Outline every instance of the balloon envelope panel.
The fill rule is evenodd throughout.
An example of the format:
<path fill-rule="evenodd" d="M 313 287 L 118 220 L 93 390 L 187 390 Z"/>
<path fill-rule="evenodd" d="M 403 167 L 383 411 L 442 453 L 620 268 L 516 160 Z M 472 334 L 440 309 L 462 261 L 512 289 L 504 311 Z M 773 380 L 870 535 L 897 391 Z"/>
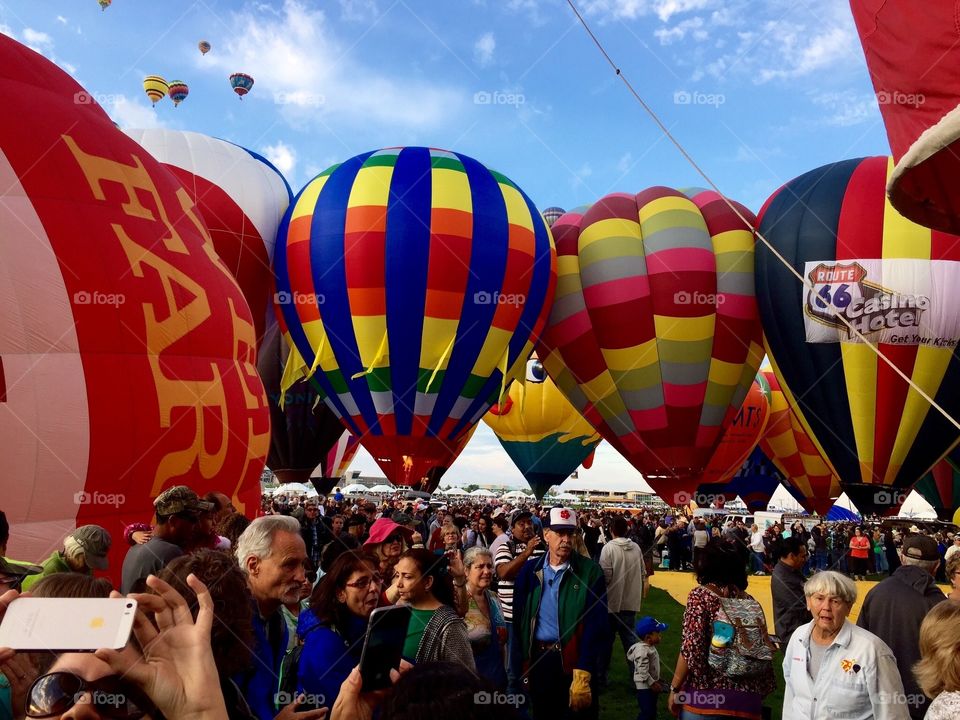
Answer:
<path fill-rule="evenodd" d="M 394 484 L 417 485 L 428 469 L 448 461 L 462 437 L 494 403 L 509 380 L 521 371 L 543 326 L 553 296 L 557 260 L 549 230 L 533 203 L 508 178 L 459 153 L 413 147 L 386 149 L 360 155 L 325 171 L 303 189 L 289 210 L 280 231 L 275 267 L 279 309 L 302 361 L 302 371 L 313 376 L 325 393 L 324 400 L 364 445 Z"/>
<path fill-rule="evenodd" d="M 549 373 L 573 405 L 640 472 L 662 498 L 683 491 L 691 495 L 725 428 L 735 417 L 755 377 L 762 357 L 759 325 L 753 286 L 753 239 L 748 223 L 754 218 L 749 210 L 733 202 L 734 210 L 714 192 L 653 187 L 635 195 L 610 194 L 585 210 L 568 211 L 552 227 L 558 250 L 558 291 L 551 316 L 537 351 Z"/>
<path fill-rule="evenodd" d="M 909 489 L 958 440 L 958 430 L 913 389 L 865 343 L 842 327 L 832 331 L 834 342 L 821 341 L 824 327 L 841 315 L 852 318 L 884 355 L 953 417 L 960 417 L 960 363 L 955 354 L 958 305 L 956 297 L 960 241 L 957 237 L 916 225 L 899 214 L 886 199 L 885 189 L 892 163 L 889 158 L 876 157 L 838 162 L 798 177 L 772 196 L 761 213 L 759 230 L 807 282 L 803 285 L 763 244 L 757 248 L 757 284 L 764 329 L 774 370 L 798 420 L 840 478 L 843 489 L 863 513 L 882 512 L 901 503 Z"/>
<path fill-rule="evenodd" d="M 42 560 L 76 525 L 99 523 L 114 536 L 110 569 L 117 577 L 123 553 L 122 531 L 126 522 L 151 520 L 153 498 L 169 486 L 185 483 L 201 494 L 214 489 L 230 494 L 239 507 L 252 513 L 259 502 L 259 479 L 269 440 L 269 415 L 262 384 L 256 372 L 254 323 L 239 287 L 220 261 L 194 203 L 178 181 L 147 152 L 115 128 L 100 106 L 73 101 L 81 86 L 46 59 L 5 36 L 0 36 L 0 86 L 21 99 L 21 110 L 0 117 L 0 252 L 4 260 L 0 276 L 0 378 L 0 443 L 4 449 L 8 478 L 16 478 L 17 489 L 4 492 L 4 510 L 12 525 L 10 555 Z"/>

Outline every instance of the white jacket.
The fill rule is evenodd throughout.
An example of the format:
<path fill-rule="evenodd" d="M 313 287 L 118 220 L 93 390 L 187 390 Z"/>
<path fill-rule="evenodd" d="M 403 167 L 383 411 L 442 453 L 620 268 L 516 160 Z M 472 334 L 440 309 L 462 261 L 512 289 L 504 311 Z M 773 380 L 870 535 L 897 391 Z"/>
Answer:
<path fill-rule="evenodd" d="M 641 608 L 645 569 L 641 549 L 636 543 L 627 538 L 614 538 L 602 547 L 599 562 L 605 576 L 607 588 L 607 605 L 609 613 L 628 611 L 638 612 Z"/>
<path fill-rule="evenodd" d="M 648 689 L 660 679 L 660 661 L 658 652 L 655 646 L 649 645 L 641 640 L 631 646 L 627 653 L 627 660 L 633 663 L 633 678 L 636 689 Z"/>
<path fill-rule="evenodd" d="M 794 632 L 784 654 L 783 669 L 785 688 L 782 720 L 832 720 L 839 717 L 848 720 L 910 720 L 907 701 L 895 658 L 890 648 L 876 636 L 847 620 L 830 647 L 826 649 L 816 681 L 811 679 L 808 671 L 810 638 L 814 621 L 801 626 Z"/>

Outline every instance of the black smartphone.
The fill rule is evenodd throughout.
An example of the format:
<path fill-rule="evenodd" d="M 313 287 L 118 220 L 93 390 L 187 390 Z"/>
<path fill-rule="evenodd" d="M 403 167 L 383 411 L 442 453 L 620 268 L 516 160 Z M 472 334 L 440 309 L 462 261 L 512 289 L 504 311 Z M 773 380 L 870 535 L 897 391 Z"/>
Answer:
<path fill-rule="evenodd" d="M 375 609 L 370 615 L 364 641 L 360 663 L 363 692 L 380 689 L 390 686 L 390 670 L 399 668 L 404 644 L 406 640 L 412 610 L 407 606 L 391 606 Z"/>

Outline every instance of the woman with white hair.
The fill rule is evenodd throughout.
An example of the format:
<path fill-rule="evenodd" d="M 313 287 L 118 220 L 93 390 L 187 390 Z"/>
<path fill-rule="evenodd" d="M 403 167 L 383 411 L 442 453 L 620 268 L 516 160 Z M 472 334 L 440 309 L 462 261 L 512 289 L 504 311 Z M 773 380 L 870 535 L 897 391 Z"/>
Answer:
<path fill-rule="evenodd" d="M 909 714 L 896 661 L 889 647 L 873 634 L 848 621 L 848 616 L 857 596 L 856 584 L 843 574 L 833 571 L 820 571 L 804 584 L 804 595 L 813 620 L 795 631 L 785 651 L 783 666 L 785 686 L 782 720 L 827 720 L 840 717 L 856 720 L 909 720 Z"/>
<path fill-rule="evenodd" d="M 466 571 L 466 589 L 469 600 L 467 612 L 464 618 L 478 674 L 490 680 L 498 690 L 506 690 L 507 679 L 505 668 L 504 644 L 507 637 L 506 625 L 501 604 L 496 593 L 490 588 L 494 572 L 494 558 L 488 549 L 475 545 L 466 551 L 463 561 Z"/>

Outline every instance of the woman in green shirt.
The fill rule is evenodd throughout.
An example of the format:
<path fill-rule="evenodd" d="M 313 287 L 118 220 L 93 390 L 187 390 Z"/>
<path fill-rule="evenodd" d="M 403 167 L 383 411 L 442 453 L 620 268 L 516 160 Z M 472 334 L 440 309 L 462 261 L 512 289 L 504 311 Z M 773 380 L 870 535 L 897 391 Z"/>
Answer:
<path fill-rule="evenodd" d="M 446 557 L 439 558 L 428 550 L 420 549 L 410 549 L 403 554 L 396 566 L 396 586 L 399 592 L 400 602 L 409 606 L 412 612 L 403 654 L 405 658 L 415 663 L 448 661 L 462 664 L 472 670 L 476 669 L 465 623 L 453 608 L 453 582 Z"/>

